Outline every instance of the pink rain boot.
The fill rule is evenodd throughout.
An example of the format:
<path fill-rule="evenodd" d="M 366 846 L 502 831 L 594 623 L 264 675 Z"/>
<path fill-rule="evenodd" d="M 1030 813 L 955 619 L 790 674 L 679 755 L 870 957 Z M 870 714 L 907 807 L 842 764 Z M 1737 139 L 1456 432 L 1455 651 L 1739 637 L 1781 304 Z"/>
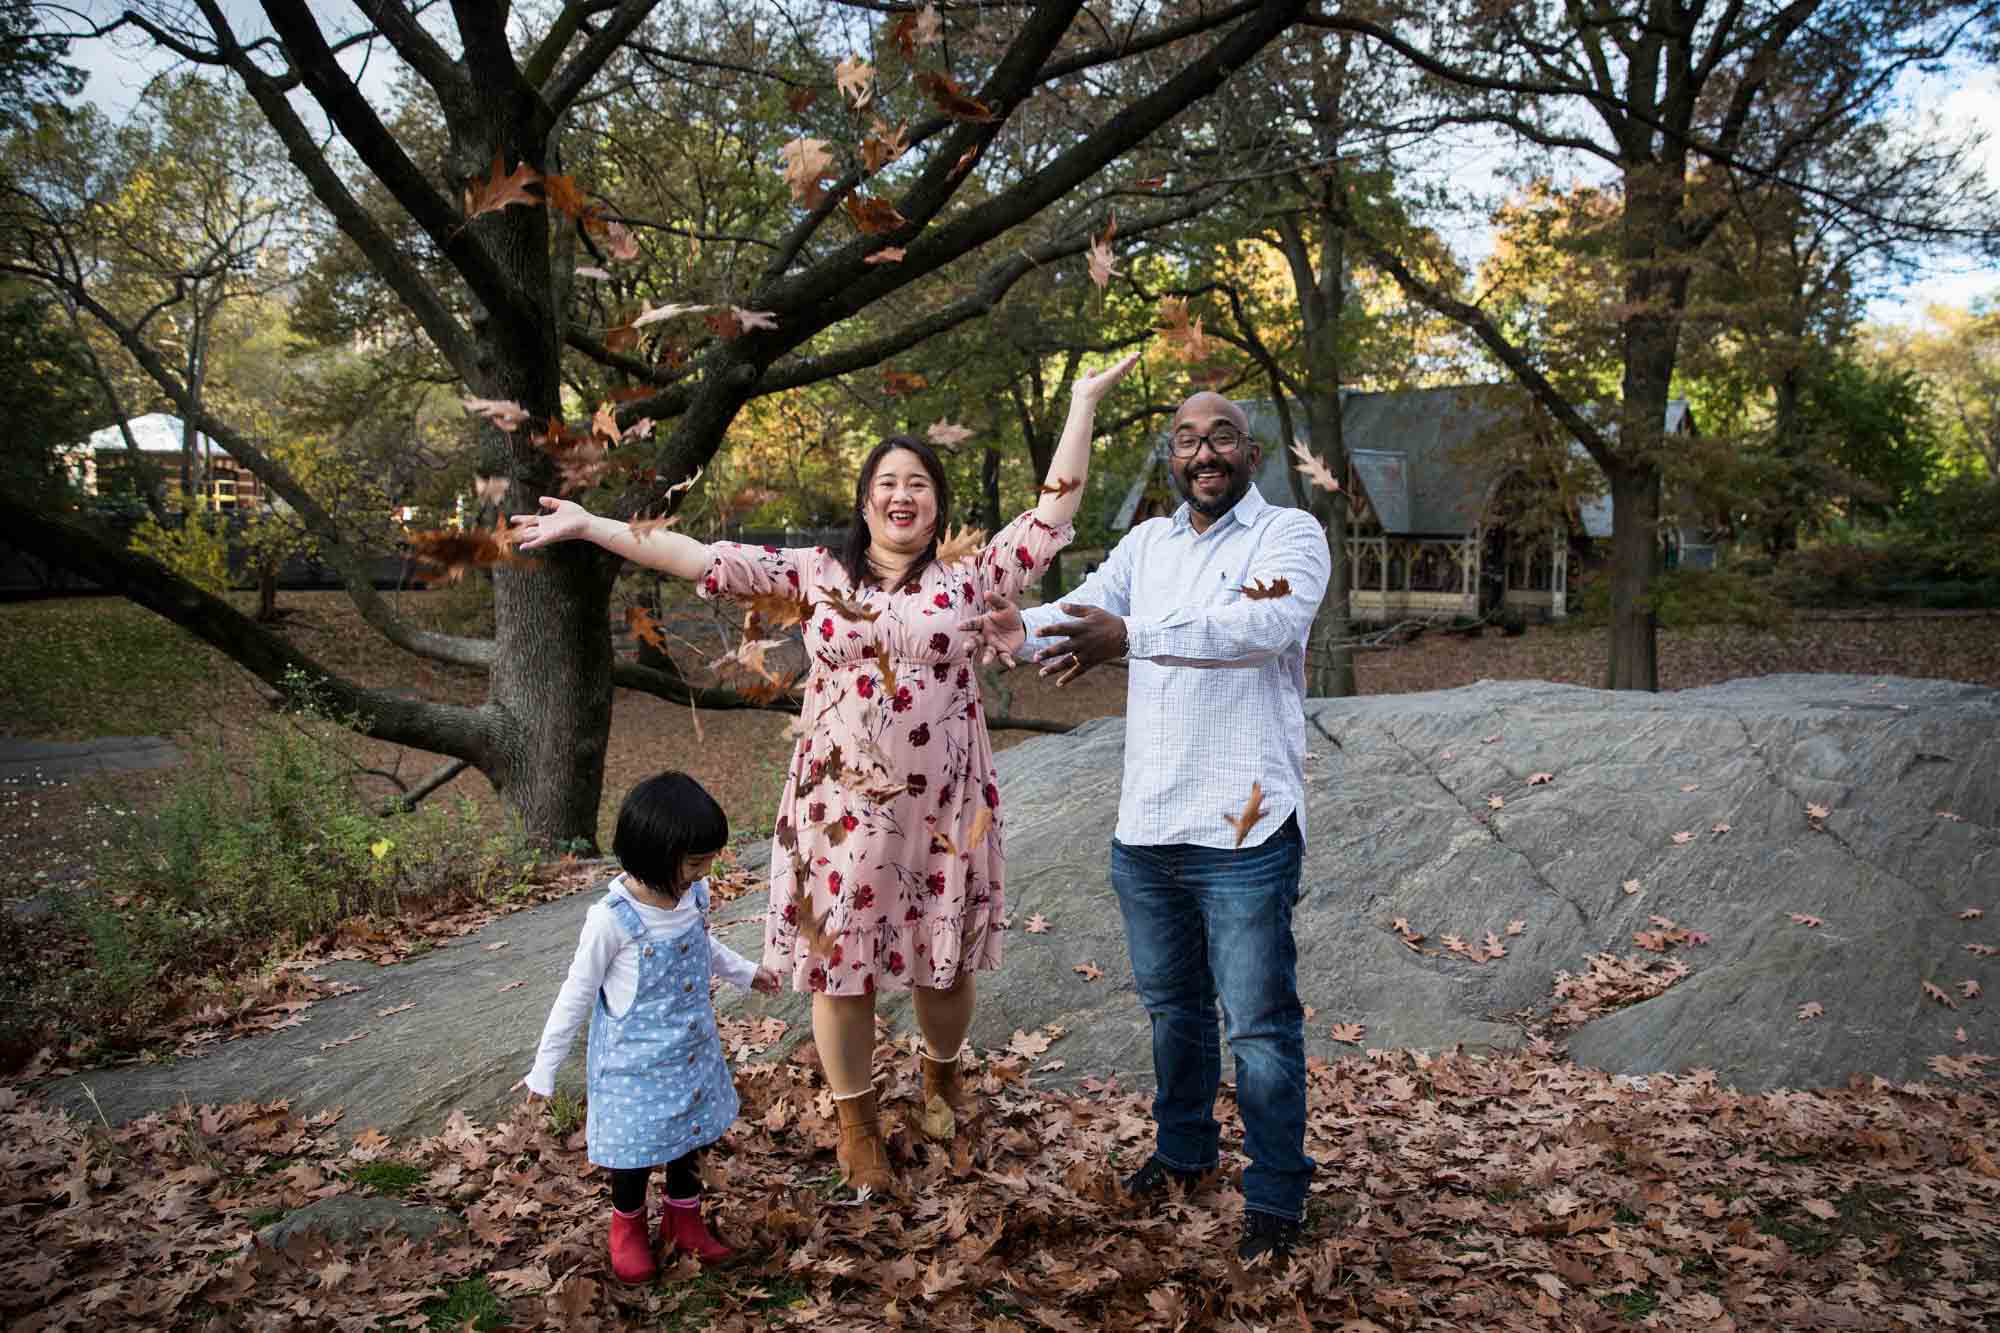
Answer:
<path fill-rule="evenodd" d="M 706 1227 L 700 1212 L 699 1196 L 688 1199 L 668 1199 L 661 1215 L 659 1233 L 662 1244 L 671 1244 L 675 1249 L 694 1254 L 703 1265 L 719 1264 L 733 1257 L 735 1251 L 715 1237 Z"/>
<path fill-rule="evenodd" d="M 638 1284 L 652 1281 L 657 1275 L 658 1267 L 648 1238 L 644 1210 L 627 1213 L 613 1208 L 609 1232 L 609 1250 L 613 1274 L 621 1283 Z"/>

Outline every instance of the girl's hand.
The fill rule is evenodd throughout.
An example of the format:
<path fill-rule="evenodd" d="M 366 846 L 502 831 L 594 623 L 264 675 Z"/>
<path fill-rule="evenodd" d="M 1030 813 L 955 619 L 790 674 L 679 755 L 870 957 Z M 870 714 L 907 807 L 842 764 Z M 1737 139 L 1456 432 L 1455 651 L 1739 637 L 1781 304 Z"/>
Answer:
<path fill-rule="evenodd" d="M 1129 372 L 1138 362 L 1144 350 L 1143 346 L 1102 372 L 1084 377 L 1074 383 L 1072 393 L 1074 400 L 1095 407 Z"/>
<path fill-rule="evenodd" d="M 590 512 L 574 502 L 542 495 L 540 502 L 543 513 L 511 515 L 509 520 L 514 529 L 519 549 L 531 549 L 584 536 L 593 517 Z"/>
<path fill-rule="evenodd" d="M 526 1091 L 529 1102 L 547 1099 L 543 1095 L 528 1087 L 525 1076 L 511 1088 L 509 1092 L 520 1091 Z"/>
<path fill-rule="evenodd" d="M 768 966 L 759 966 L 752 982 L 753 991 L 768 994 L 779 994 L 782 988 L 780 980 L 775 970 Z"/>

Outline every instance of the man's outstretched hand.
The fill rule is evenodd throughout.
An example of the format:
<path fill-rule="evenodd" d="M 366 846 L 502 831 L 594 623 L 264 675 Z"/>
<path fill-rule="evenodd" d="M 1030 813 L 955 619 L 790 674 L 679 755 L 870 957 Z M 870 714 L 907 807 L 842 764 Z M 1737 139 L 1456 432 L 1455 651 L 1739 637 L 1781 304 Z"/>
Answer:
<path fill-rule="evenodd" d="M 997 661 L 1004 670 L 1011 670 L 1015 664 L 1015 653 L 1026 639 L 1024 625 L 1017 605 L 999 593 L 987 593 L 986 598 L 988 611 L 961 621 L 961 628 L 979 634 L 980 642 L 978 653 L 981 666 L 991 666 Z"/>
<path fill-rule="evenodd" d="M 1041 630 L 1037 637 L 1059 641 L 1036 651 L 1033 660 L 1041 665 L 1040 675 L 1044 677 L 1060 672 L 1056 683 L 1060 687 L 1097 665 L 1126 657 L 1129 639 L 1124 620 L 1098 608 L 1077 604 L 1063 603 L 1059 609 L 1076 619 L 1053 623 Z"/>

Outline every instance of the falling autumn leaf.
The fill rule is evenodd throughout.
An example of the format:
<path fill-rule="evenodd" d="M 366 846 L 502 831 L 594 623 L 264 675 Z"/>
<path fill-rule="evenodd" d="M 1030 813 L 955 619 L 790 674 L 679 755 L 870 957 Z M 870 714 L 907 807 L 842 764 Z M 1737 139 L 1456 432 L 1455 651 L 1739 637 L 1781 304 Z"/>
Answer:
<path fill-rule="evenodd" d="M 1717 835 L 1728 834 L 1731 830 L 1731 825 L 1725 822 L 1718 822 L 1712 826 L 1711 833 Z"/>
<path fill-rule="evenodd" d="M 1816 916 L 1798 913 L 1791 913 L 1790 918 L 1793 923 L 1810 928 L 1817 928 L 1823 925 L 1823 920 Z"/>
<path fill-rule="evenodd" d="M 528 983 L 524 980 L 518 980 L 505 983 L 496 988 L 497 993 L 503 993 L 526 986 Z"/>
<path fill-rule="evenodd" d="M 1642 891 L 1641 882 L 1636 879 L 1628 879 L 1621 884 L 1622 891 L 1629 896 L 1638 894 Z"/>
<path fill-rule="evenodd" d="M 1500 742 L 1503 734 L 1497 733 L 1485 736 L 1482 740 L 1482 744 L 1490 745 Z"/>
<path fill-rule="evenodd" d="M 1310 451 L 1304 443 L 1294 439 L 1291 451 L 1297 460 L 1299 471 L 1312 485 L 1334 494 L 1342 490 L 1341 484 L 1322 460 Z"/>
<path fill-rule="evenodd" d="M 504 432 L 511 432 L 518 429 L 531 419 L 531 415 L 517 402 L 465 396 L 461 401 L 466 410 L 483 417 Z"/>
<path fill-rule="evenodd" d="M 1962 1044 L 1968 1042 L 1969 1038 L 1967 1031 L 1962 1025 L 1954 1029 L 1953 1038 L 1956 1043 Z"/>
<path fill-rule="evenodd" d="M 466 187 L 463 196 L 465 216 L 468 220 L 518 204 L 536 207 L 543 206 L 544 200 L 528 188 L 541 183 L 542 175 L 524 161 L 520 162 L 511 173 L 506 171 L 501 153 L 496 150 L 489 177 Z"/>
<path fill-rule="evenodd" d="M 415 1008 L 416 1004 L 413 1000 L 402 1004 L 377 1010 L 375 1015 L 378 1019 L 392 1016 Z"/>
<path fill-rule="evenodd" d="M 1813 803 L 1806 806 L 1805 811 L 1809 819 L 1816 821 L 1824 820 L 1830 816 L 1830 808 L 1821 804 Z"/>
<path fill-rule="evenodd" d="M 837 64 L 834 71 L 836 86 L 856 111 L 865 110 L 874 97 L 876 72 L 873 66 L 851 54 Z"/>
<path fill-rule="evenodd" d="M 974 434 L 970 428 L 942 419 L 929 426 L 925 437 L 932 443 L 946 449 L 953 448 Z"/>
<path fill-rule="evenodd" d="M 928 380 L 922 373 L 890 370 L 883 373 L 883 391 L 887 396 L 894 397 L 905 396 L 916 393 L 928 388 Z"/>
<path fill-rule="evenodd" d="M 983 549 L 986 538 L 984 530 L 971 527 L 967 525 L 946 533 L 939 542 L 935 558 L 941 564 L 950 564 L 976 555 Z"/>
<path fill-rule="evenodd" d="M 606 227 L 605 244 L 607 257 L 614 262 L 630 262 L 636 260 L 640 253 L 636 234 L 623 224 L 611 221 Z"/>
<path fill-rule="evenodd" d="M 1281 577 L 1266 583 L 1262 580 L 1255 580 L 1239 589 L 1242 595 L 1248 600 L 1265 600 L 1282 598 L 1290 595 L 1291 591 L 1287 580 Z"/>
<path fill-rule="evenodd" d="M 1530 775 L 1527 781 L 1527 785 L 1532 786 L 1545 785 L 1553 782 L 1554 773 L 1549 772 L 1538 772 Z"/>
<path fill-rule="evenodd" d="M 1525 920 L 1516 919 L 1508 922 L 1505 928 L 1505 933 L 1509 936 L 1519 936 L 1525 932 L 1526 924 Z"/>
<path fill-rule="evenodd" d="M 1241 812 L 1233 816 L 1224 811 L 1223 818 L 1237 831 L 1233 846 L 1240 848 L 1250 829 L 1268 814 L 1263 806 L 1263 794 L 1260 781 L 1253 781 L 1249 796 Z"/>
<path fill-rule="evenodd" d="M 1332 1025 L 1329 1035 L 1333 1041 L 1346 1044 L 1359 1045 L 1365 1035 L 1365 1025 L 1357 1023 L 1337 1023 Z"/>
<path fill-rule="evenodd" d="M 523 558 L 511 551 L 508 535 L 504 530 L 454 529 L 408 533 L 407 539 L 413 558 L 442 572 L 447 582 L 456 582 L 471 568 L 523 563 Z"/>
<path fill-rule="evenodd" d="M 900 262 L 906 256 L 906 249 L 899 247 L 884 247 L 871 253 L 865 257 L 864 262 L 870 264 L 879 264 Z"/>
<path fill-rule="evenodd" d="M 1072 970 L 1082 976 L 1086 982 L 1093 982 L 1103 977 L 1103 972 L 1094 963 L 1084 962 L 1074 965 Z"/>
<path fill-rule="evenodd" d="M 1695 835 L 1690 831 L 1681 831 L 1675 833 L 1672 837 L 1672 842 L 1676 845 L 1684 845 L 1693 841 Z"/>
<path fill-rule="evenodd" d="M 589 221 L 598 215 L 598 207 L 590 201 L 572 177 L 567 175 L 547 175 L 540 182 L 547 205 L 575 221 Z"/>
<path fill-rule="evenodd" d="M 1048 933 L 1051 924 L 1044 915 L 1038 912 L 1031 915 L 1024 927 L 1027 933 L 1036 934 Z"/>
<path fill-rule="evenodd" d="M 848 620 L 872 623 L 880 617 L 880 611 L 852 601 L 839 593 L 823 588 L 818 589 L 817 602 L 826 605 L 837 614 Z"/>
<path fill-rule="evenodd" d="M 818 90 L 809 86 L 802 86 L 793 89 L 786 98 L 788 109 L 795 115 L 802 115 L 816 103 L 818 98 Z"/>
<path fill-rule="evenodd" d="M 872 176 L 907 151 L 907 123 L 900 124 L 892 130 L 882 120 L 874 121 L 873 132 L 861 143 L 861 152 L 864 168 Z"/>
<path fill-rule="evenodd" d="M 1823 1005 L 1818 1002 L 1808 1002 L 1801 1005 L 1798 1010 L 1797 1017 L 1799 1021 L 1805 1021 L 1821 1017 L 1824 1012 Z"/>
<path fill-rule="evenodd" d="M 1695 783 L 1682 784 L 1680 790 L 1683 794 L 1695 792 L 1699 789 L 1699 784 Z"/>
<path fill-rule="evenodd" d="M 671 303 L 658 307 L 646 307 L 629 322 L 634 329 L 689 313 L 700 313 L 710 310 L 711 306 L 700 304 L 684 304 Z"/>
<path fill-rule="evenodd" d="M 1490 794 L 1486 800 L 1486 804 L 1489 809 L 1498 810 L 1504 808 L 1505 803 L 1503 795 L 1498 794 Z"/>
<path fill-rule="evenodd" d="M 635 605 L 626 607 L 625 618 L 628 629 L 637 638 L 663 653 L 667 651 L 668 642 L 663 628 L 646 607 Z"/>
<path fill-rule="evenodd" d="M 1065 496 L 1078 489 L 1083 484 L 1078 479 L 1066 477 L 1057 479 L 1052 483 L 1046 482 L 1039 487 L 1038 494 L 1054 496 L 1058 498 Z"/>
<path fill-rule="evenodd" d="M 791 191 L 793 202 L 808 207 L 816 207 L 825 196 L 819 182 L 834 170 L 834 161 L 829 142 L 818 138 L 800 137 L 787 142 L 779 150 L 784 163 L 781 173 Z"/>
<path fill-rule="evenodd" d="M 1937 817 L 1952 822 L 1965 822 L 1964 816 L 1945 810 L 1939 810 L 1935 812 Z"/>
<path fill-rule="evenodd" d="M 842 199 L 842 209 L 863 235 L 883 235 L 903 227 L 908 221 L 889 200 L 877 197 L 862 198 L 851 194 Z"/>
<path fill-rule="evenodd" d="M 1968 921 L 1981 919 L 1983 915 L 1983 909 L 1978 907 L 1970 907 L 1960 911 L 1957 915 L 1957 919 Z"/>
<path fill-rule="evenodd" d="M 1088 248 L 1087 261 L 1090 280 L 1100 289 L 1106 288 L 1110 280 L 1117 272 L 1110 243 L 1117 231 L 1115 212 L 1112 212 L 1105 230 L 1093 237 Z"/>
<path fill-rule="evenodd" d="M 947 76 L 932 72 L 918 74 L 913 81 L 917 87 L 929 93 L 934 104 L 949 118 L 964 122 L 988 122 L 994 118 L 991 109 L 983 103 L 966 95 L 957 83 Z"/>
<path fill-rule="evenodd" d="M 1962 998 L 1970 1000 L 1981 998 L 1982 994 L 1981 985 L 1977 979 L 1967 979 L 1959 982 L 1957 988 Z"/>

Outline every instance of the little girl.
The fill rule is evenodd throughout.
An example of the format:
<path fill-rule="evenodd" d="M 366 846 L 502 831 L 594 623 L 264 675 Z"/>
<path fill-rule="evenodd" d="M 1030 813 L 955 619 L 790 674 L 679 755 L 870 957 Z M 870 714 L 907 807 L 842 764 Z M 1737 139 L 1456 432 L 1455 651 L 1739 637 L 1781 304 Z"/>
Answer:
<path fill-rule="evenodd" d="M 533 1070 L 517 1085 L 542 1098 L 552 1094 L 555 1071 L 566 1056 L 578 1027 L 589 1018 L 587 1140 L 589 1161 L 610 1171 L 613 1208 L 608 1242 L 613 1274 L 624 1283 L 649 1282 L 658 1271 L 646 1224 L 646 1195 L 651 1168 L 666 1162 L 666 1199 L 657 1236 L 711 1264 L 733 1253 L 709 1232 L 701 1217 L 697 1153 L 723 1135 L 738 1113 L 738 1098 L 721 1049 L 710 993 L 711 970 L 736 986 L 776 993 L 780 984 L 772 970 L 755 966 L 709 934 L 704 920 L 710 897 L 705 876 L 728 837 L 727 817 L 708 792 L 686 774 L 666 771 L 635 786 L 620 811 L 612 849 L 624 869 L 587 915 L 574 959 L 542 1033 Z"/>

